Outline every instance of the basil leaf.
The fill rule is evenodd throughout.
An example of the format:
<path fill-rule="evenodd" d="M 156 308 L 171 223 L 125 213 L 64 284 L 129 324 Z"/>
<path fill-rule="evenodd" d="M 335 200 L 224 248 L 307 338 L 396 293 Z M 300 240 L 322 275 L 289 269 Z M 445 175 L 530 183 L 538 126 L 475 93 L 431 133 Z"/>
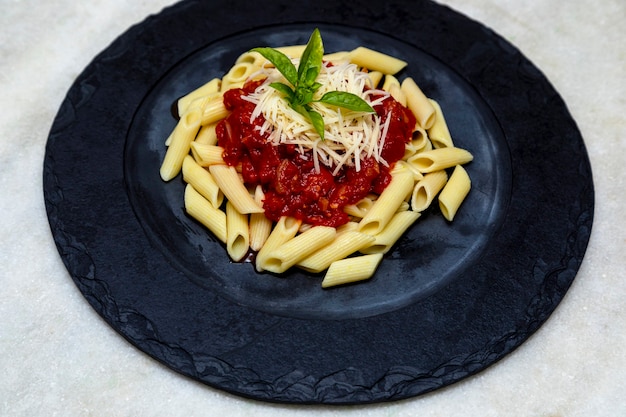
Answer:
<path fill-rule="evenodd" d="M 374 113 L 375 111 L 365 100 L 354 94 L 346 92 L 332 91 L 324 94 L 318 101 L 322 103 L 336 106 L 348 109 L 354 111 L 370 113 Z"/>
<path fill-rule="evenodd" d="M 323 139 L 324 141 L 324 121 L 322 116 L 317 112 L 309 109 L 307 112 L 312 124 L 316 131 L 319 135 L 322 141 Z"/>
<path fill-rule="evenodd" d="M 279 72 L 285 77 L 285 79 L 295 87 L 298 83 L 298 72 L 291 61 L 291 59 L 281 52 L 272 48 L 265 47 L 263 48 L 255 48 L 251 50 L 259 53 L 274 65 Z"/>
<path fill-rule="evenodd" d="M 298 87 L 295 92 L 294 100 L 291 100 L 294 102 L 298 104 L 303 106 L 309 104 L 313 99 L 313 94 L 315 93 L 308 88 L 304 88 Z"/>
<path fill-rule="evenodd" d="M 317 27 L 313 32 L 301 57 L 300 63 L 298 67 L 298 80 L 299 84 L 308 87 L 312 86 L 315 82 L 321 70 L 324 51 L 321 35 Z"/>
<path fill-rule="evenodd" d="M 274 83 L 270 83 L 270 87 L 272 87 L 286 96 L 289 102 L 293 102 L 295 98 L 295 94 L 291 87 L 283 83 L 275 82 Z"/>

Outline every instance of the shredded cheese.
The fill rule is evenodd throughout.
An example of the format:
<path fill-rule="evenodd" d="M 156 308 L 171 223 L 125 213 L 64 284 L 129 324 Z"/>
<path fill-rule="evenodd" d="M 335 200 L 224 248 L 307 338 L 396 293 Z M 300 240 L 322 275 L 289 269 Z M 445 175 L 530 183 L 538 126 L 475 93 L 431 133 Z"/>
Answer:
<path fill-rule="evenodd" d="M 252 94 L 243 97 L 256 106 L 251 116 L 251 123 L 262 114 L 266 122 L 259 128 L 261 134 L 268 134 L 271 142 L 276 145 L 283 144 L 293 144 L 303 154 L 310 152 L 313 158 L 315 169 L 319 171 L 320 164 L 329 167 L 335 176 L 343 166 L 355 166 L 356 171 L 360 171 L 360 159 L 372 156 L 378 162 L 388 166 L 381 154 L 390 120 L 389 117 L 382 126 L 380 117 L 376 114 L 349 111 L 313 101 L 310 106 L 323 117 L 325 126 L 324 140 L 322 141 L 309 120 L 291 108 L 280 92 L 269 86 L 273 82 L 286 82 L 278 70 L 272 67 L 261 70 L 266 79 Z M 316 81 L 322 85 L 314 96 L 314 101 L 330 91 L 339 91 L 352 93 L 360 97 L 373 107 L 390 95 L 385 91 L 371 88 L 371 81 L 367 73 L 360 70 L 355 64 L 345 63 L 330 65 L 325 63 Z"/>

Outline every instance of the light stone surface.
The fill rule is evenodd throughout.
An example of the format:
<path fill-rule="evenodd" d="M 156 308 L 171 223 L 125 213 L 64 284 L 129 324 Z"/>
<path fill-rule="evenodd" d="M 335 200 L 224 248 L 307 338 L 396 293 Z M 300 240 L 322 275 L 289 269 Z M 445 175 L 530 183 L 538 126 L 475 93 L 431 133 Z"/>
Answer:
<path fill-rule="evenodd" d="M 127 28 L 174 2 L 170 0 L 94 0 L 90 2 L 22 0 L 0 0 L 0 212 L 0 416 L 243 416 L 300 417 L 359 416 L 570 417 L 626 416 L 626 225 L 624 169 L 626 162 L 626 2 L 622 0 L 444 0 L 445 4 L 490 27 L 521 50 L 548 77 L 565 100 L 584 137 L 592 165 L 597 196 L 592 237 L 582 267 L 565 299 L 542 328 L 517 350 L 484 372 L 447 388 L 416 398 L 395 403 L 349 407 L 320 407 L 275 405 L 246 400 L 206 387 L 161 366 L 125 341 L 91 309 L 71 280 L 60 259 L 49 230 L 42 193 L 42 164 L 48 132 L 60 105 L 73 80 L 94 57 Z"/>

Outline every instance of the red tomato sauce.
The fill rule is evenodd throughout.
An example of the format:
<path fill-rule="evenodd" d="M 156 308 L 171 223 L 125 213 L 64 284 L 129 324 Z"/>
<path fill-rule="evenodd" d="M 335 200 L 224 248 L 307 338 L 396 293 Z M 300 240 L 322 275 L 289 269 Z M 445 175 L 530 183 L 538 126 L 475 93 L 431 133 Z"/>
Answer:
<path fill-rule="evenodd" d="M 262 185 L 265 195 L 263 205 L 266 217 L 277 222 L 281 216 L 291 216 L 309 224 L 337 227 L 348 222 L 350 218 L 343 210 L 346 205 L 355 204 L 370 193 L 380 194 L 391 180 L 390 168 L 378 163 L 374 158 L 362 160 L 358 173 L 354 166 L 346 166 L 335 176 L 322 164 L 316 172 L 311 153 L 302 154 L 292 145 L 272 145 L 267 133 L 261 135 L 257 127 L 263 126 L 264 120 L 262 114 L 250 124 L 250 119 L 256 105 L 241 97 L 254 91 L 262 81 L 248 82 L 243 88 L 229 90 L 224 95 L 224 104 L 231 114 L 216 126 L 218 144 L 224 148 L 223 158 L 228 165 L 239 166 L 245 183 L 249 185 Z M 387 135 L 381 156 L 391 166 L 403 157 L 406 143 L 411 139 L 416 120 L 411 111 L 390 97 L 374 108 L 384 124 L 386 118 L 391 117 Z"/>

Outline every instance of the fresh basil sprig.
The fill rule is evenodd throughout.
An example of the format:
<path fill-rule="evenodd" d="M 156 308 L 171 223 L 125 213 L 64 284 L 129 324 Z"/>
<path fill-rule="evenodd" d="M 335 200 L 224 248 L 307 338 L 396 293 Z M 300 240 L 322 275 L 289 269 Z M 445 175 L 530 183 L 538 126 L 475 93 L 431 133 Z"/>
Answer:
<path fill-rule="evenodd" d="M 352 93 L 336 91 L 327 92 L 319 100 L 313 100 L 314 93 L 322 86 L 316 80 L 321 71 L 324 51 L 321 35 L 317 27 L 313 32 L 302 55 L 298 68 L 295 67 L 290 58 L 278 50 L 269 47 L 255 48 L 251 50 L 259 53 L 274 65 L 277 69 L 292 86 L 277 81 L 269 85 L 283 94 L 293 109 L 309 119 L 322 140 L 324 139 L 324 121 L 321 115 L 309 105 L 313 102 L 318 102 L 339 107 L 358 112 L 372 113 L 376 112 L 368 103 L 358 96 Z"/>

